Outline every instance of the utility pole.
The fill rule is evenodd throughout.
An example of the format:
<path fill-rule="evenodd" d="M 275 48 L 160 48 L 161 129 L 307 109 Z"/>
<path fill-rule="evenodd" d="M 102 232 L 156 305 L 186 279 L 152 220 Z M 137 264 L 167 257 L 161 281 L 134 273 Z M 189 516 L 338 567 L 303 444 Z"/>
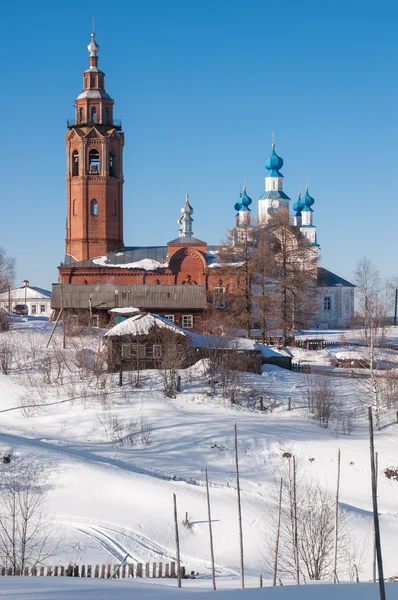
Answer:
<path fill-rule="evenodd" d="M 371 485 L 372 489 L 373 511 L 375 536 L 376 552 L 379 581 L 379 586 L 380 600 L 386 600 L 385 587 L 383 568 L 381 545 L 380 530 L 378 512 L 377 489 L 374 446 L 373 425 L 372 407 L 368 407 L 369 427 L 370 450 L 371 472 Z"/>
<path fill-rule="evenodd" d="M 206 492 L 207 496 L 208 518 L 209 527 L 210 547 L 211 556 L 212 578 L 213 590 L 216 591 L 215 571 L 214 556 L 213 539 L 212 530 L 211 515 L 210 498 L 209 491 L 208 472 L 206 467 Z"/>
<path fill-rule="evenodd" d="M 239 474 L 238 457 L 237 430 L 237 427 L 235 422 L 234 432 L 235 434 L 235 454 L 236 476 L 237 489 L 238 503 L 238 521 L 239 527 L 240 549 L 240 559 L 241 581 L 241 587 L 244 588 L 245 587 L 244 576 L 244 565 L 243 542 L 242 520 L 241 507 L 240 484 Z"/>
<path fill-rule="evenodd" d="M 177 507 L 176 494 L 173 494 L 174 508 L 175 535 L 176 539 L 176 545 L 177 567 L 177 584 L 178 588 L 181 588 L 181 567 L 180 556 L 179 533 L 178 526 L 177 511 Z"/>
<path fill-rule="evenodd" d="M 394 326 L 398 325 L 397 324 L 397 316 L 398 298 L 398 288 L 396 288 L 395 293 L 395 301 L 394 318 Z"/>

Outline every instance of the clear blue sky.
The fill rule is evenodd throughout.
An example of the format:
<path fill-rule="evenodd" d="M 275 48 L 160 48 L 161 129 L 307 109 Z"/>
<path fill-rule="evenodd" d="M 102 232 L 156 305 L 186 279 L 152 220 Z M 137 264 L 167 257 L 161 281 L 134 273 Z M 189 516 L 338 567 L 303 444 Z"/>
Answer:
<path fill-rule="evenodd" d="M 358 258 L 370 255 L 385 277 L 397 274 L 397 180 L 398 4 L 392 0 L 377 3 L 366 0 L 291 0 L 283 1 L 251 0 L 137 0 L 81 2 L 23 1 L 6 3 L 2 10 L 1 59 L 1 200 L 0 243 L 17 261 L 18 284 L 25 278 L 45 288 L 57 280 L 57 265 L 63 259 L 66 209 L 65 166 L 66 118 L 74 116 L 74 101 L 82 87 L 82 71 L 87 68 L 91 21 L 95 17 L 101 69 L 106 72 L 106 88 L 115 101 L 115 117 L 122 118 L 125 135 L 124 239 L 126 245 L 161 245 L 176 237 L 179 212 L 187 189 L 194 207 L 194 235 L 215 244 L 234 223 L 234 208 L 244 176 L 254 207 L 264 188 L 264 160 L 270 152 L 271 134 L 275 131 L 277 152 L 284 158 L 285 190 L 294 201 L 299 185 L 304 189 L 307 178 L 313 198 L 323 265 L 349 280 Z"/>

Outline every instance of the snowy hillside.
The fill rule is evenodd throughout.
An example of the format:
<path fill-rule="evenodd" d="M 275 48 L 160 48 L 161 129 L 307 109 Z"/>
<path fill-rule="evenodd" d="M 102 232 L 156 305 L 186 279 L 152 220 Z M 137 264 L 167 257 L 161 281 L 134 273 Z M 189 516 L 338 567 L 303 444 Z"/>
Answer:
<path fill-rule="evenodd" d="M 82 368 L 81 356 L 91 356 L 86 348 L 100 349 L 100 339 L 67 339 L 67 350 L 62 350 L 62 338 L 57 332 L 47 352 L 45 348 L 51 329 L 46 322 L 20 319 L 10 333 L 0 335 L 12 345 L 13 361 L 9 375 L 0 374 L 0 452 L 13 454 L 13 460 L 29 459 L 51 474 L 49 512 L 57 523 L 63 547 L 49 564 L 91 564 L 121 561 L 128 552 L 132 561 L 143 562 L 175 559 L 175 538 L 173 518 L 173 493 L 177 494 L 182 560 L 188 571 L 194 570 L 207 579 L 210 573 L 210 559 L 205 482 L 205 467 L 209 473 L 217 577 L 239 584 L 239 548 L 234 453 L 234 424 L 237 423 L 242 496 L 243 530 L 246 573 L 252 586 L 261 572 L 268 579 L 271 574 L 266 564 L 268 541 L 275 535 L 269 514 L 274 483 L 286 467 L 285 452 L 295 454 L 302 477 L 333 491 L 336 483 L 337 451 L 341 449 L 342 462 L 340 506 L 345 513 L 362 552 L 360 579 L 367 582 L 372 576 L 372 526 L 368 436 L 363 389 L 349 378 L 333 377 L 337 395 L 345 405 L 352 408 L 353 422 L 351 435 L 345 435 L 336 427 L 323 428 L 309 416 L 306 407 L 308 376 L 268 366 L 262 376 L 247 373 L 242 375 L 240 385 L 273 398 L 273 412 L 261 412 L 231 405 L 218 394 L 212 398 L 202 362 L 182 372 L 182 391 L 174 398 L 165 398 L 160 377 L 157 372 L 143 372 L 141 388 L 134 388 L 125 373 L 123 386 L 119 388 L 117 375 L 108 375 L 105 383 Z M 397 465 L 398 425 L 390 425 L 375 436 L 379 459 L 379 504 L 386 577 L 396 575 L 398 571 L 395 552 L 398 536 L 398 482 L 385 478 L 383 469 Z M 133 446 L 125 440 L 122 446 L 116 439 L 114 423 L 133 434 Z M 288 589 L 279 587 L 272 594 L 283 600 Z M 191 528 L 181 526 L 187 512 Z M 75 583 L 82 586 L 98 584 L 93 581 Z M 286 410 L 289 396 L 293 410 Z M 128 582 L 115 582 L 122 589 Z M 254 590 L 248 597 L 258 597 Z M 51 368 L 46 362 L 51 355 Z"/>

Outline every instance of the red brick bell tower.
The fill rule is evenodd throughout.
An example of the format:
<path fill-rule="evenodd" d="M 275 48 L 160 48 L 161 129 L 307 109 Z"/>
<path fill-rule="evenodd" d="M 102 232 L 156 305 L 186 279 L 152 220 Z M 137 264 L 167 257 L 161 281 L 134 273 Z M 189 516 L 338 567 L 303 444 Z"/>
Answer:
<path fill-rule="evenodd" d="M 66 138 L 67 162 L 67 201 L 66 254 L 80 261 L 106 254 L 109 251 L 123 248 L 123 176 L 122 153 L 124 144 L 121 122 L 113 118 L 113 100 L 105 91 L 104 82 L 105 74 L 98 69 L 98 55 L 99 47 L 95 41 L 95 34 L 91 33 L 92 40 L 88 47 L 90 66 L 84 73 L 84 89 L 76 100 L 76 111 L 75 118 L 68 121 L 68 132 Z"/>

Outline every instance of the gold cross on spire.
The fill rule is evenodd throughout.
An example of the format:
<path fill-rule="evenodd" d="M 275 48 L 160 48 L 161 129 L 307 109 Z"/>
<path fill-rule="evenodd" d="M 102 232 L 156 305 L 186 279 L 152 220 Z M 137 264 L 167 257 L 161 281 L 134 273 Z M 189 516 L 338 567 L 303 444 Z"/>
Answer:
<path fill-rule="evenodd" d="M 275 134 L 276 133 L 272 132 L 272 148 L 276 147 L 275 146 Z"/>

